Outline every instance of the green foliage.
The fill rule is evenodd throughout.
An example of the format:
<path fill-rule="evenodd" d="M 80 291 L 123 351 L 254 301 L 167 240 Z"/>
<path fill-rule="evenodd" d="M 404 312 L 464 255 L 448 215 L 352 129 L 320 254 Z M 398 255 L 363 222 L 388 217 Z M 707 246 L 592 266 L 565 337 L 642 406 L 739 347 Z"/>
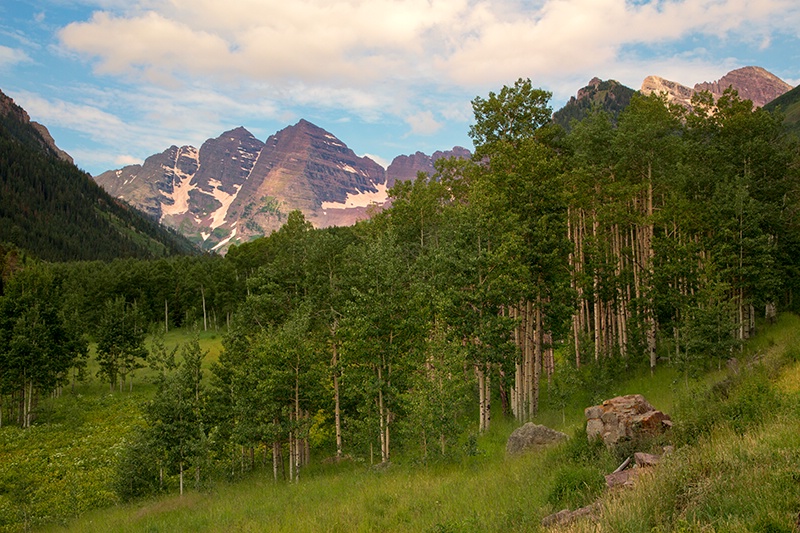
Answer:
<path fill-rule="evenodd" d="M 113 385 L 142 364 L 143 331 L 202 323 L 215 333 L 221 323 L 230 327 L 208 383 L 202 381 L 203 350 L 196 339 L 178 353 L 156 336 L 150 361 L 154 384 L 144 408 L 145 427 L 127 431 L 110 479 L 119 498 L 132 499 L 179 486 L 187 470 L 202 480 L 244 477 L 262 484 L 247 513 L 225 509 L 222 523 L 204 513 L 142 526 L 160 529 L 255 529 L 267 519 L 278 529 L 485 530 L 524 530 L 539 521 L 544 508 L 588 502 L 602 485 L 597 481 L 625 456 L 664 441 L 628 442 L 611 453 L 579 432 L 573 440 L 538 457 L 500 460 L 508 433 L 520 421 L 501 416 L 521 393 L 530 395 L 530 414 L 564 428 L 583 423 L 582 409 L 622 393 L 657 391 L 667 407 L 671 392 L 729 358 L 752 331 L 757 311 L 792 301 L 800 240 L 794 217 L 798 203 L 796 145 L 784 137 L 777 121 L 729 92 L 714 105 L 707 94 L 698 96 L 691 112 L 674 108 L 658 97 L 635 96 L 616 122 L 606 113 L 594 113 L 568 133 L 550 124 L 549 94 L 520 79 L 515 85 L 474 100 L 476 157 L 473 161 L 439 161 L 436 175 L 397 184 L 391 191 L 392 207 L 354 227 L 315 230 L 299 211 L 290 213 L 283 227 L 268 237 L 230 248 L 228 256 L 66 264 L 51 268 L 51 287 L 68 335 L 83 328 L 98 340 L 96 364 Z M 741 439 L 767 425 L 770 408 L 787 409 L 771 385 L 766 355 L 763 376 L 750 369 L 713 390 L 692 389 L 675 413 L 677 442 L 697 446 L 723 430 Z M 669 485 L 667 492 L 681 510 L 663 523 L 658 516 L 641 519 L 641 528 L 693 528 L 705 518 L 687 503 L 695 502 L 692 483 L 705 482 L 702 466 L 685 472 L 691 488 Z M 0 314 L 6 331 L 34 332 L 20 340 L 44 338 L 34 326 L 47 312 L 33 308 Z M 31 502 L 24 474 L 12 474 L 9 492 Z M 495 402 L 476 425 L 477 384 Z M 293 482 L 302 465 L 302 483 L 289 491 L 282 483 L 288 450 Z M 323 493 L 297 492 L 306 481 L 321 483 Z M 378 471 L 360 467 L 376 460 L 393 464 Z M 768 528 L 776 516 L 763 512 L 755 519 Z M 30 352 L 35 343 L 18 341 L 16 353 Z M 793 355 L 776 341 L 766 352 Z M 336 453 L 336 466 L 313 464 Z M 355 504 L 337 495 L 355 492 L 361 496 Z M 318 512 L 304 512 L 298 495 Z M 321 475 L 334 468 L 345 480 Z M 727 512 L 728 500 L 722 501 L 714 512 Z M 4 277 L 4 293 L 17 282 Z M 421 498 L 405 494 L 418 485 Z"/>
<path fill-rule="evenodd" d="M 675 428 L 675 440 L 680 443 L 693 443 L 703 436 L 710 434 L 717 425 L 724 424 L 740 434 L 760 424 L 774 411 L 780 408 L 780 400 L 774 389 L 767 371 L 762 365 L 751 369 L 747 369 L 737 376 L 731 377 L 718 383 L 709 390 L 697 386 L 689 389 L 682 397 L 676 409 L 676 416 L 680 421 Z"/>
<path fill-rule="evenodd" d="M 552 109 L 546 106 L 552 94 L 546 91 L 533 88 L 530 78 L 525 80 L 519 78 L 512 87 L 504 86 L 499 93 L 490 92 L 487 99 L 476 97 L 472 102 L 476 125 L 471 126 L 469 134 L 477 149 L 476 153 L 477 157 L 483 157 L 482 148 L 499 143 L 508 143 L 514 145 L 533 136 L 535 131 L 551 121 Z"/>
<path fill-rule="evenodd" d="M 597 498 L 605 487 L 604 473 L 595 466 L 580 466 L 568 464 L 557 470 L 554 477 L 553 485 L 547 498 L 547 502 L 555 509 L 575 509 L 587 505 Z"/>
<path fill-rule="evenodd" d="M 118 383 L 120 390 L 125 386 L 127 376 L 137 369 L 143 367 L 142 360 L 146 359 L 147 351 L 144 345 L 146 330 L 143 319 L 137 305 L 128 305 L 123 298 L 119 297 L 108 301 L 104 304 L 104 313 L 98 327 L 97 359 L 100 367 L 98 374 L 104 376 L 108 379 L 112 392 Z"/>
<path fill-rule="evenodd" d="M 578 99 L 572 97 L 563 108 L 553 113 L 553 121 L 569 132 L 573 123 L 580 123 L 593 113 L 601 110 L 609 115 L 612 122 L 616 122 L 619 115 L 629 104 L 636 91 L 625 86 L 614 80 L 606 80 L 594 85 L 590 85 L 581 89 L 582 97 Z"/>
<path fill-rule="evenodd" d="M 87 354 L 87 345 L 85 340 L 65 317 L 54 289 L 54 280 L 51 272 L 45 268 L 36 266 L 28 268 L 16 274 L 6 285 L 4 295 L 0 296 L 0 419 L 3 415 L 3 395 L 10 395 L 12 404 L 18 402 L 17 423 L 23 427 L 29 427 L 33 419 L 37 400 L 68 380 L 68 370 L 82 368 Z"/>
<path fill-rule="evenodd" d="M 112 484 L 118 456 L 122 452 L 126 437 L 133 428 L 141 423 L 136 395 L 114 396 L 81 386 L 78 394 L 66 394 L 62 397 L 44 402 L 41 418 L 30 429 L 24 430 L 4 425 L 0 430 L 0 531 L 25 531 L 46 524 L 63 523 L 92 509 L 109 507 L 119 503 Z"/>

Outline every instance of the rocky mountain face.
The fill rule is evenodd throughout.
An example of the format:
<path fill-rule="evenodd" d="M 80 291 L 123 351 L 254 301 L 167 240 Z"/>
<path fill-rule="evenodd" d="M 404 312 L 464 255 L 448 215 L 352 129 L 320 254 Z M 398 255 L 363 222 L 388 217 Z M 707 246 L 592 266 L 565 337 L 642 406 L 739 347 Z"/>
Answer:
<path fill-rule="evenodd" d="M 639 92 L 648 95 L 654 93 L 658 94 L 665 93 L 668 101 L 682 105 L 686 107 L 690 107 L 691 99 L 694 94 L 694 90 L 679 83 L 662 78 L 658 76 L 649 76 L 644 79 Z"/>
<path fill-rule="evenodd" d="M 469 151 L 461 148 L 428 156 L 419 152 L 411 156 L 398 156 L 386 170 L 367 157 L 359 157 L 335 136 L 304 119 L 261 142 L 245 129 L 240 127 L 208 140 L 199 149 L 189 146 L 171 147 L 162 153 L 151 156 L 141 165 L 134 165 L 101 174 L 94 179 L 114 196 L 124 199 L 163 223 L 176 229 L 207 249 L 223 251 L 231 244 L 267 234 L 281 226 L 291 210 L 299 209 L 315 227 L 352 224 L 368 215 L 368 210 L 382 207 L 387 202 L 387 191 L 396 181 L 415 177 L 420 171 L 432 174 L 434 161 L 441 157 L 470 157 Z"/>
<path fill-rule="evenodd" d="M 756 107 L 762 107 L 768 103 L 792 89 L 790 85 L 771 73 L 760 67 L 748 66 L 730 72 L 717 81 L 699 83 L 694 86 L 694 90 L 698 92 L 706 90 L 710 92 L 717 98 L 729 87 L 733 87 L 738 93 L 741 98 L 751 100 Z"/>
<path fill-rule="evenodd" d="M 632 96 L 636 91 L 619 83 L 615 80 L 601 80 L 596 77 L 589 81 L 588 85 L 580 89 L 575 97 L 571 97 L 565 106 L 553 114 L 553 121 L 568 130 L 573 120 L 582 121 L 594 109 L 599 108 L 608 112 L 615 121 L 619 114 L 629 104 Z"/>
<path fill-rule="evenodd" d="M 430 156 L 418 151 L 414 154 L 410 155 L 400 155 L 395 158 L 386 170 L 387 180 L 387 188 L 391 188 L 397 181 L 412 180 L 416 178 L 419 172 L 423 172 L 429 175 L 433 175 L 435 171 L 434 165 L 436 161 L 453 157 L 461 159 L 467 159 L 471 157 L 471 152 L 465 148 L 461 147 L 455 147 L 451 150 L 445 151 L 436 151 Z"/>
<path fill-rule="evenodd" d="M 741 98 L 751 100 L 755 106 L 762 107 L 792 89 L 792 86 L 788 84 L 773 74 L 760 67 L 750 66 L 731 71 L 717 81 L 698 83 L 692 88 L 655 76 L 649 76 L 643 81 L 640 91 L 645 94 L 666 92 L 668 100 L 690 108 L 691 98 L 696 92 L 709 91 L 715 98 L 719 98 L 728 87 L 735 89 Z"/>

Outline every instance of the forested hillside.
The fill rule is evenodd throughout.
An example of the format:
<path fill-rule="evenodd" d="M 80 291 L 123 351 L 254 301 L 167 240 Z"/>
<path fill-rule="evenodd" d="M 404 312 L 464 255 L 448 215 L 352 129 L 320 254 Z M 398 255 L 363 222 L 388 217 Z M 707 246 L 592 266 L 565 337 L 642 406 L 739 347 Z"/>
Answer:
<path fill-rule="evenodd" d="M 27 268 L 9 280 L 0 303 L 1 412 L 21 426 L 35 425 L 38 402 L 85 367 L 87 340 L 96 340 L 95 369 L 110 390 L 122 395 L 131 385 L 130 375 L 149 364 L 153 393 L 142 409 L 144 425 L 126 435 L 113 486 L 119 499 L 128 499 L 264 469 L 266 477 L 298 481 L 308 465 L 325 457 L 375 463 L 448 461 L 473 453 L 475 438 L 491 429 L 494 415 L 524 423 L 544 408 L 567 405 L 570 396 L 602 391 L 610 376 L 668 366 L 684 379 L 737 357 L 743 342 L 780 310 L 796 311 L 800 258 L 798 140 L 787 135 L 779 119 L 729 90 L 715 103 L 708 92 L 695 95 L 691 112 L 655 96 L 635 95 L 616 123 L 604 111 L 591 114 L 568 133 L 551 121 L 550 94 L 523 80 L 473 101 L 475 158 L 438 160 L 436 176 L 394 185 L 392 207 L 353 227 L 316 230 L 296 210 L 272 236 L 230 248 L 226 257 L 78 263 Z M 221 355 L 208 366 L 196 341 L 171 351 L 157 340 L 145 343 L 148 324 L 154 332 L 189 325 L 226 332 Z M 41 323 L 54 324 L 49 337 L 37 337 Z"/>
<path fill-rule="evenodd" d="M 554 112 L 553 117 L 554 122 L 569 131 L 573 121 L 580 122 L 593 112 L 601 110 L 608 113 L 614 123 L 623 109 L 628 106 L 632 97 L 636 91 L 619 83 L 615 80 L 609 80 L 603 81 L 594 77 L 587 86 L 578 91 L 577 97 L 571 97 L 564 107 Z"/>
<path fill-rule="evenodd" d="M 173 231 L 167 230 L 122 202 L 111 197 L 73 164 L 60 158 L 30 123 L 23 120 L 27 115 L 4 95 L 0 93 L 0 183 L 0 242 L 11 243 L 44 260 L 59 261 L 102 259 L 109 260 L 122 257 L 155 258 L 178 254 L 196 253 L 193 245 Z"/>
<path fill-rule="evenodd" d="M 783 114 L 784 118 L 784 125 L 796 135 L 800 135 L 800 87 L 796 87 L 765 105 L 764 109 L 771 112 L 779 112 Z"/>

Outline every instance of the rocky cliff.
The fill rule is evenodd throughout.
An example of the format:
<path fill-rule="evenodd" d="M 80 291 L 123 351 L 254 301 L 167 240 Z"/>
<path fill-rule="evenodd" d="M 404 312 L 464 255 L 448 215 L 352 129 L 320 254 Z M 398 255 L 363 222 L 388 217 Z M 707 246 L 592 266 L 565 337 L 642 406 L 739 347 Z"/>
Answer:
<path fill-rule="evenodd" d="M 715 98 L 719 98 L 728 87 L 735 89 L 741 98 L 751 100 L 755 106 L 761 107 L 790 90 L 791 86 L 773 74 L 760 67 L 749 66 L 731 71 L 717 81 L 698 83 L 691 88 L 657 76 L 649 76 L 644 79 L 640 91 L 645 94 L 666 92 L 668 101 L 690 107 L 692 97 L 696 92 L 709 91 Z"/>
<path fill-rule="evenodd" d="M 205 142 L 199 149 L 189 146 L 174 146 L 145 160 L 143 164 L 106 172 L 96 177 L 96 181 L 113 195 L 124 199 L 163 223 L 176 229 L 207 249 L 224 251 L 230 243 L 245 241 L 271 232 L 281 226 L 290 211 L 299 209 L 315 227 L 352 224 L 368 215 L 370 209 L 380 208 L 387 202 L 387 190 L 398 180 L 414 178 L 419 172 L 433 173 L 433 163 L 442 156 L 470 157 L 470 151 L 460 148 L 427 156 L 419 152 L 411 156 L 398 156 L 386 171 L 369 157 L 359 157 L 337 137 L 307 121 L 302 120 L 261 142 L 244 128 L 237 128 Z"/>
<path fill-rule="evenodd" d="M 730 72 L 716 81 L 699 83 L 694 86 L 694 91 L 698 92 L 707 90 L 717 98 L 729 87 L 733 87 L 738 93 L 741 98 L 751 100 L 756 107 L 761 107 L 792 89 L 792 86 L 788 84 L 773 74 L 760 67 L 748 66 Z"/>

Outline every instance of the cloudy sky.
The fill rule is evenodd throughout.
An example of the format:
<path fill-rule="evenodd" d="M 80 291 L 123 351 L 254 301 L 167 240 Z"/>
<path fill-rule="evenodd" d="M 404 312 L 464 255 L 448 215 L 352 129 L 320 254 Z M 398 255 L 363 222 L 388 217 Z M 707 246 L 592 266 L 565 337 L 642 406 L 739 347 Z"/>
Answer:
<path fill-rule="evenodd" d="M 262 140 L 303 117 L 331 132 L 356 152 L 387 165 L 395 155 L 472 145 L 467 135 L 472 116 L 470 101 L 524 77 L 554 94 L 550 104 L 557 110 L 594 76 L 615 79 L 638 90 L 644 77 L 653 74 L 688 85 L 718 79 L 732 69 L 750 65 L 761 66 L 793 85 L 800 83 L 800 3 L 795 0 L 21 0 L 1 0 L 0 5 L 0 89 L 50 129 L 58 145 L 72 155 L 80 167 L 94 174 L 140 161 L 173 145 L 199 144 L 241 124 Z"/>

